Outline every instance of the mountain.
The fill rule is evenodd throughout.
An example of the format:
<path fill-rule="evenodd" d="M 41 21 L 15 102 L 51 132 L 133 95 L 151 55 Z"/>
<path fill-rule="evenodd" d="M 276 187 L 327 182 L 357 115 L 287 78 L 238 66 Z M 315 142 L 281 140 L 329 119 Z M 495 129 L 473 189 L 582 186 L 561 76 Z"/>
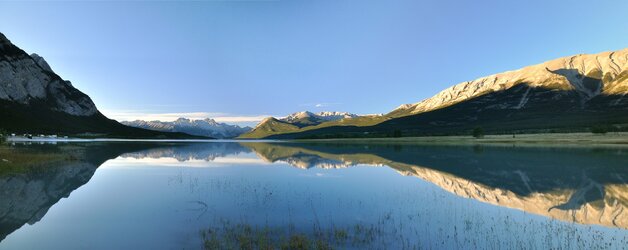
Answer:
<path fill-rule="evenodd" d="M 347 137 L 371 137 L 469 134 L 474 127 L 481 127 L 489 133 L 560 132 L 588 131 L 593 127 L 603 126 L 611 130 L 623 131 L 628 129 L 628 49 L 596 54 L 582 54 L 558 59 L 512 71 L 497 74 L 458 84 L 446 89 L 432 97 L 413 104 L 405 104 L 385 115 L 357 122 L 347 118 L 344 124 L 323 123 L 314 128 L 277 132 L 264 138 L 324 138 Z"/>
<path fill-rule="evenodd" d="M 293 113 L 284 118 L 280 119 L 280 120 L 294 125 L 299 127 L 303 127 L 315 125 L 325 122 L 331 121 L 335 121 L 348 118 L 353 118 L 358 117 L 357 115 L 345 112 L 324 112 L 314 113 L 307 111 L 303 111 L 301 112 Z"/>
<path fill-rule="evenodd" d="M 133 127 L 165 132 L 180 132 L 192 135 L 205 136 L 216 138 L 233 138 L 238 136 L 251 130 L 253 128 L 247 127 L 242 127 L 235 125 L 231 125 L 223 123 L 219 123 L 212 119 L 196 120 L 192 120 L 184 118 L 180 118 L 173 122 L 151 121 L 136 120 L 134 121 L 123 121 L 122 124 Z"/>
<path fill-rule="evenodd" d="M 261 138 L 272 135 L 290 132 L 295 132 L 304 130 L 317 128 L 322 124 L 333 124 L 336 122 L 340 122 L 351 119 L 360 118 L 358 115 L 345 112 L 324 112 L 314 113 L 307 111 L 300 112 L 294 113 L 279 119 L 272 117 L 270 117 L 263 120 L 254 128 L 249 132 L 241 135 L 240 138 Z"/>
<path fill-rule="evenodd" d="M 90 97 L 73 87 L 70 82 L 64 80 L 54 72 L 48 63 L 40 56 L 36 54 L 29 55 L 9 41 L 4 35 L 0 32 L 0 118 L 0 128 L 16 134 L 27 133 L 64 134 L 72 135 L 81 134 L 88 134 L 92 136 L 103 136 L 133 138 L 186 138 L 190 135 L 178 133 L 166 133 L 128 127 L 107 118 L 99 112 Z"/>

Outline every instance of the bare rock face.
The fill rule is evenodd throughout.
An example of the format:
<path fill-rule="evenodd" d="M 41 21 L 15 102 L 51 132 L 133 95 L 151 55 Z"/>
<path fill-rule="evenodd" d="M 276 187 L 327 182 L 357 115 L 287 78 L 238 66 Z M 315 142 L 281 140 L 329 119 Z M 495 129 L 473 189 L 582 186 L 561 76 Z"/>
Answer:
<path fill-rule="evenodd" d="M 45 70 L 49 72 L 54 72 L 49 65 L 45 60 L 44 58 L 35 53 L 33 53 L 30 55 L 40 67 Z"/>
<path fill-rule="evenodd" d="M 45 60 L 37 54 L 30 56 L 10 42 L 4 35 L 0 33 L 0 100 L 8 101 L 25 105 L 29 105 L 35 103 L 43 103 L 54 111 L 58 111 L 77 116 L 90 116 L 98 113 L 96 106 L 88 96 L 78 90 L 55 74 Z"/>
<path fill-rule="evenodd" d="M 414 104 L 405 104 L 392 111 L 406 115 L 417 114 L 443 108 L 487 94 L 506 90 L 523 85 L 527 91 L 522 91 L 517 102 L 499 107 L 499 108 L 518 109 L 523 109 L 530 100 L 530 89 L 563 90 L 572 90 L 578 94 L 581 104 L 601 95 L 608 95 L 620 96 L 615 105 L 628 93 L 628 48 L 619 51 L 594 54 L 582 54 L 558 59 L 512 71 L 505 72 L 457 84 L 444 90 L 432 97 Z"/>

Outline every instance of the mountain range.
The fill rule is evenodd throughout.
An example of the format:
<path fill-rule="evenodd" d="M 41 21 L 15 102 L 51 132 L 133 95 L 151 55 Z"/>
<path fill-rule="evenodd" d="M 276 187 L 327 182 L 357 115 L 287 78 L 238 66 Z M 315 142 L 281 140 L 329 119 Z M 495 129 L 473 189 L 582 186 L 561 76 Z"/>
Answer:
<path fill-rule="evenodd" d="M 253 128 L 247 127 L 242 127 L 235 125 L 231 125 L 224 123 L 219 123 L 214 120 L 209 118 L 201 120 L 192 120 L 184 118 L 180 118 L 172 122 L 154 121 L 145 121 L 141 120 L 129 121 L 122 121 L 121 123 L 128 126 L 151 130 L 166 132 L 180 132 L 192 135 L 202 136 L 225 139 L 226 138 L 233 138 L 238 136 L 251 130 Z"/>
<path fill-rule="evenodd" d="M 347 120 L 358 119 L 363 116 L 345 112 L 328 112 L 330 111 L 315 113 L 307 111 L 300 112 L 294 113 L 282 118 L 269 117 L 263 120 L 254 128 L 249 132 L 241 135 L 239 138 L 261 138 L 279 133 L 294 132 L 317 127 L 318 125 L 325 124 L 330 124 Z"/>
<path fill-rule="evenodd" d="M 54 72 L 48 63 L 40 56 L 36 54 L 30 55 L 13 44 L 0 32 L 0 128 L 13 133 L 58 134 L 109 137 L 138 138 L 199 138 L 180 133 L 167 133 L 129 127 L 107 118 L 97 109 L 91 98 L 77 89 L 68 81 L 64 80 Z"/>
<path fill-rule="evenodd" d="M 512 71 L 505 72 L 457 84 L 444 90 L 432 97 L 413 104 L 404 104 L 382 116 L 366 116 L 349 117 L 345 119 L 297 125 L 273 118 L 269 118 L 263 121 L 251 132 L 241 136 L 241 138 L 270 138 L 279 139 L 302 138 L 371 137 L 438 135 L 454 135 L 469 134 L 473 128 L 480 127 L 491 133 L 560 132 L 586 131 L 595 126 L 603 126 L 620 131 L 628 130 L 628 81 L 628 48 L 618 51 L 595 54 L 581 54 L 557 59 Z"/>

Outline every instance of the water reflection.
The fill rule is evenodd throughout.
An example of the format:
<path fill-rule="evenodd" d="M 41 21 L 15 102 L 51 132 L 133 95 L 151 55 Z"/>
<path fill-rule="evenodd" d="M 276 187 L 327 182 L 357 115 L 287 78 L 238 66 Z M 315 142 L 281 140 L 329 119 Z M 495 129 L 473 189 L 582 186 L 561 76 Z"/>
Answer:
<path fill-rule="evenodd" d="M 206 161 L 212 161 L 219 157 L 225 157 L 231 155 L 235 155 L 252 152 L 250 148 L 244 147 L 238 143 L 182 143 L 178 144 L 170 145 L 170 147 L 160 148 L 131 153 L 127 153 L 120 155 L 123 157 L 129 157 L 138 159 L 145 158 L 159 159 L 162 158 L 173 158 L 179 161 L 199 160 Z"/>
<path fill-rule="evenodd" d="M 366 145 L 329 143 L 325 144 L 271 143 L 243 143 L 253 149 L 262 158 L 270 162 L 283 161 L 300 168 L 318 167 L 327 168 L 347 167 L 359 164 L 385 165 L 397 170 L 400 174 L 417 177 L 430 182 L 454 194 L 492 204 L 517 209 L 566 221 L 588 224 L 597 224 L 624 228 L 628 228 L 628 213 L 626 209 L 628 205 L 628 150 L 624 148 L 570 148 L 482 146 L 405 145 L 372 144 Z"/>
<path fill-rule="evenodd" d="M 136 170 L 117 173 L 99 183 L 112 192 L 126 192 L 125 201 L 103 208 L 92 208 L 109 212 L 120 206 L 119 216 L 143 217 L 154 214 L 160 221 L 146 219 L 144 227 L 157 228 L 165 226 L 180 229 L 190 227 L 195 232 L 208 226 L 224 223 L 224 218 L 246 218 L 258 224 L 281 230 L 295 226 L 300 230 L 330 228 L 331 235 L 340 227 L 351 235 L 353 229 L 363 227 L 392 235 L 389 239 L 404 238 L 401 242 L 380 241 L 382 245 L 405 247 L 413 244 L 438 248 L 456 247 L 472 243 L 479 247 L 564 246 L 565 242 L 554 242 L 552 238 L 558 231 L 565 235 L 559 239 L 573 239 L 587 233 L 594 236 L 586 243 L 580 242 L 575 246 L 587 246 L 592 242 L 626 242 L 625 231 L 613 231 L 614 235 L 608 236 L 596 229 L 593 233 L 550 222 L 540 229 L 533 218 L 516 219 L 499 207 L 512 208 L 562 221 L 601 225 L 613 228 L 628 228 L 627 206 L 628 202 L 628 148 L 471 146 L 392 144 L 219 142 L 211 143 L 102 142 L 98 143 L 61 143 L 54 145 L 17 145 L 0 147 L 0 159 L 10 158 L 10 164 L 0 162 L 0 241 L 25 224 L 32 225 L 40 221 L 53 205 L 90 181 L 99 166 L 123 167 Z M 469 204 L 428 192 L 429 188 L 422 182 L 462 197 L 498 206 L 468 208 L 459 204 Z M 546 242 L 529 243 L 537 237 L 501 240 L 493 234 L 479 235 L 470 231 L 489 232 L 509 230 L 511 235 L 531 235 L 538 230 L 545 231 Z M 175 166 L 181 170 L 139 169 L 138 166 L 165 166 Z M 293 169 L 261 168 L 263 162 L 268 166 L 289 166 L 317 171 L 305 171 Z M 232 167 L 220 169 L 186 168 L 196 166 L 205 167 L 218 165 Z M 388 168 L 404 175 L 418 178 L 426 182 L 399 176 Z M 89 190 L 83 198 L 104 189 Z M 456 238 L 454 243 L 439 242 L 451 237 Z M 364 165 L 377 166 L 371 171 L 364 171 Z M 181 222 L 179 217 L 189 213 L 190 217 Z M 87 200 L 75 205 L 83 209 Z M 158 245 L 163 243 L 148 235 Z"/>
<path fill-rule="evenodd" d="M 269 162 L 284 162 L 298 168 L 305 169 L 316 167 L 325 169 L 350 167 L 360 164 L 391 167 L 403 175 L 421 178 L 457 195 L 496 205 L 517 209 L 562 220 L 586 224 L 597 224 L 628 229 L 628 181 L 628 148 L 546 147 L 470 146 L 432 145 L 317 143 L 246 143 L 221 143 L 185 145 L 125 154 L 122 157 L 145 158 L 174 158 L 180 161 L 193 160 L 213 160 L 217 158 L 254 151 L 260 159 Z"/>
<path fill-rule="evenodd" d="M 9 146 L 0 145 L 0 197 L 0 241 L 2 241 L 5 237 L 25 224 L 34 224 L 41 220 L 50 208 L 62 198 L 66 198 L 76 189 L 87 183 L 92 177 L 99 166 L 109 159 L 113 159 L 124 153 L 144 150 L 152 148 L 169 148 L 174 144 L 148 143 L 94 143 L 73 145 L 65 143 L 47 142 L 35 143 L 27 142 L 25 143 L 14 143 Z"/>

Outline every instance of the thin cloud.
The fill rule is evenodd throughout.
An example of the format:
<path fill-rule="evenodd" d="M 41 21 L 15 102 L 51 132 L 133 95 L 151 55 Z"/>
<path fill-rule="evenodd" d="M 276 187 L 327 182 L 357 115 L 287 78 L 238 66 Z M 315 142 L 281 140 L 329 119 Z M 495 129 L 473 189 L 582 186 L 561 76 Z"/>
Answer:
<path fill-rule="evenodd" d="M 258 116 L 232 116 L 216 117 L 212 118 L 218 122 L 233 123 L 256 122 L 259 122 L 264 119 L 268 117 L 270 117 L 270 115 L 260 115 Z"/>
<path fill-rule="evenodd" d="M 310 107 L 319 108 L 334 106 L 340 105 L 343 103 L 332 103 L 323 102 L 319 103 L 311 103 L 301 104 L 300 106 Z"/>

